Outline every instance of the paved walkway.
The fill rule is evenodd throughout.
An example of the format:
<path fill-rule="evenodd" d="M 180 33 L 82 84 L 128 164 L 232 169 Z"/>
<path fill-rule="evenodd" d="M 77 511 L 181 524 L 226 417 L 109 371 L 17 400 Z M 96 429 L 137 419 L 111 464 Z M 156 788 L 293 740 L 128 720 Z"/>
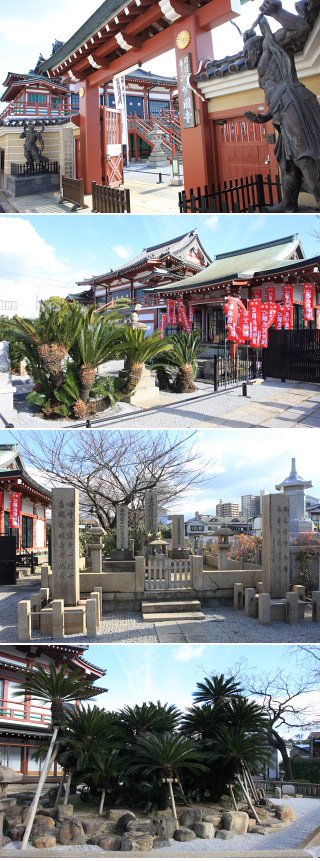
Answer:
<path fill-rule="evenodd" d="M 198 381 L 196 393 L 188 395 L 176 395 L 162 391 L 156 405 L 154 399 L 142 409 L 138 407 L 119 402 L 113 409 L 107 409 L 104 413 L 100 413 L 97 420 L 93 419 L 93 427 L 146 428 L 236 428 L 264 427 L 262 428 L 320 427 L 320 385 L 269 380 L 248 387 L 248 397 L 243 397 L 241 385 L 214 394 L 213 385 L 202 381 Z M 15 409 L 13 413 L 0 416 L 0 428 L 6 426 L 6 422 L 10 422 L 17 428 L 55 428 L 81 425 L 73 420 L 57 419 L 53 421 L 34 414 L 26 398 L 27 393 L 33 388 L 29 379 L 15 376 L 13 381 L 16 391 L 14 402 Z M 119 362 L 110 363 L 110 369 L 106 368 L 106 373 L 117 373 Z"/>
<path fill-rule="evenodd" d="M 102 617 L 96 640 L 83 638 L 87 642 L 126 643 L 257 643 L 307 643 L 319 641 L 319 625 L 311 622 L 311 609 L 307 607 L 304 621 L 294 626 L 290 626 L 283 622 L 276 622 L 268 627 L 262 627 L 257 619 L 247 618 L 243 612 L 236 611 L 230 606 L 213 609 L 203 608 L 204 620 L 195 622 L 190 621 L 180 622 L 144 622 L 139 612 L 114 612 Z M 18 601 L 30 598 L 32 592 L 38 591 L 38 587 L 33 580 L 29 586 L 23 582 L 17 587 L 0 587 L 0 642 L 18 642 L 17 613 Z M 36 629 L 33 633 L 33 640 L 51 641 L 45 637 Z M 79 634 L 64 637 L 63 642 L 74 642 L 79 640 Z"/>

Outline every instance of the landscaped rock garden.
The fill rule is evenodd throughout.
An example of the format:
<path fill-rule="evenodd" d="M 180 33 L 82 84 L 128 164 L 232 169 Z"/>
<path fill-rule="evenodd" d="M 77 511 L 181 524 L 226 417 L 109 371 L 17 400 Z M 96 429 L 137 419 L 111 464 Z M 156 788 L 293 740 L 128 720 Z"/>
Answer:
<path fill-rule="evenodd" d="M 230 799 L 225 796 L 216 804 L 177 808 L 177 818 L 173 817 L 171 810 L 163 811 L 154 816 L 146 816 L 128 809 L 109 808 L 103 814 L 99 815 L 75 798 L 75 804 L 59 805 L 57 809 L 42 802 L 34 821 L 30 841 L 37 849 L 51 849 L 57 844 L 69 846 L 95 845 L 107 851 L 137 851 L 148 852 L 152 849 L 170 848 L 172 841 L 188 843 L 198 838 L 209 839 L 229 840 L 236 836 L 248 833 L 266 835 L 287 827 L 297 819 L 294 810 L 286 804 L 278 805 L 266 799 L 256 809 L 260 822 L 258 823 L 245 803 L 238 803 L 239 810 L 235 811 L 231 806 Z M 1 846 L 6 846 L 12 841 L 21 841 L 30 800 L 17 797 L 17 801 L 13 798 L 4 799 L 0 807 L 3 807 L 3 826 L 4 834 Z"/>

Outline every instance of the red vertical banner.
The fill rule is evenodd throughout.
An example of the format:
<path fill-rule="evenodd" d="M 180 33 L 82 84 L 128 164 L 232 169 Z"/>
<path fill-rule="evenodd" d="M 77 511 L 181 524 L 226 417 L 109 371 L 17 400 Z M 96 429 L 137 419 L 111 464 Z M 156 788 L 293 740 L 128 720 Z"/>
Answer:
<path fill-rule="evenodd" d="M 305 321 L 309 321 L 314 319 L 315 295 L 315 284 L 304 284 L 304 317 Z"/>
<path fill-rule="evenodd" d="M 168 324 L 171 325 L 175 325 L 176 323 L 176 301 L 174 300 L 168 300 L 167 305 L 167 314 Z"/>
<path fill-rule="evenodd" d="M 161 316 L 160 325 L 160 337 L 163 338 L 165 327 L 166 329 L 167 321 L 167 316 L 166 314 L 162 314 Z"/>
<path fill-rule="evenodd" d="M 266 348 L 268 347 L 268 331 L 270 327 L 274 322 L 276 317 L 277 307 L 276 303 L 267 302 L 261 304 L 261 347 Z"/>
<path fill-rule="evenodd" d="M 276 303 L 276 287 L 274 286 L 269 286 L 266 288 L 266 292 L 267 302 L 274 303 Z"/>
<path fill-rule="evenodd" d="M 261 300 L 262 302 L 263 294 L 262 288 L 255 288 L 253 291 L 253 299 L 256 300 Z"/>
<path fill-rule="evenodd" d="M 234 341 L 238 340 L 237 332 L 238 312 L 238 301 L 235 297 L 230 297 L 224 308 L 226 314 L 227 320 L 228 336 L 228 340 Z"/>
<path fill-rule="evenodd" d="M 275 319 L 274 323 L 276 331 L 280 331 L 282 329 L 283 323 L 283 308 L 280 304 L 276 304 L 276 310 Z"/>
<path fill-rule="evenodd" d="M 293 329 L 293 309 L 294 289 L 294 285 L 284 285 L 284 296 L 283 303 L 284 301 L 283 312 L 283 325 L 286 330 L 290 330 Z"/>
<path fill-rule="evenodd" d="M 3 509 L 4 505 L 4 494 L 2 490 L 0 493 L 0 509 Z"/>
<path fill-rule="evenodd" d="M 250 328 L 250 346 L 254 348 L 259 348 L 261 344 L 261 304 L 262 304 L 260 300 L 250 300 L 248 303 L 249 316 Z"/>
<path fill-rule="evenodd" d="M 12 493 L 10 501 L 10 528 L 19 528 L 20 524 L 21 504 L 21 494 L 16 493 Z"/>

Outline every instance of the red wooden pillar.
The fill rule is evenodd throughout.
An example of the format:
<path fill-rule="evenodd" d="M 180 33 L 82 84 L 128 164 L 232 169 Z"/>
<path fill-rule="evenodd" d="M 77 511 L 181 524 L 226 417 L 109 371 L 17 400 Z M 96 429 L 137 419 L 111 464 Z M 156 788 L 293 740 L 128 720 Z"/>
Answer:
<path fill-rule="evenodd" d="M 203 188 L 205 184 L 210 184 L 214 182 L 213 163 L 213 156 L 211 144 L 210 125 L 208 117 L 208 107 L 207 102 L 203 102 L 198 96 L 194 95 L 196 116 L 196 125 L 192 128 L 183 128 L 182 96 L 179 75 L 179 60 L 186 55 L 191 54 L 193 75 L 197 72 L 201 58 L 214 58 L 214 54 L 211 31 L 201 29 L 195 14 L 191 17 L 178 22 L 174 25 L 175 33 L 175 45 L 177 36 L 182 30 L 186 30 L 190 33 L 191 39 L 189 46 L 184 49 L 175 48 L 178 74 L 178 84 L 180 111 L 180 116 L 184 170 L 184 186 L 188 194 L 190 188 L 199 186 Z"/>
<path fill-rule="evenodd" d="M 84 178 L 85 194 L 91 194 L 93 180 L 100 185 L 102 181 L 101 144 L 100 105 L 100 97 L 99 86 L 90 87 L 86 80 L 80 89 L 80 172 L 81 176 L 77 178 Z"/>
<path fill-rule="evenodd" d="M 148 89 L 145 85 L 144 87 L 143 100 L 143 108 L 144 120 L 148 122 L 149 117 L 149 113 L 148 106 L 149 108 L 148 99 Z"/>

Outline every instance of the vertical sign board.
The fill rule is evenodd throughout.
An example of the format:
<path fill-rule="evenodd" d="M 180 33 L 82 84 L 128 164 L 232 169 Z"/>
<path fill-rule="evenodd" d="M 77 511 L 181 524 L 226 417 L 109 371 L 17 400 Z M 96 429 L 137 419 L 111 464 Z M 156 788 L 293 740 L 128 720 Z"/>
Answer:
<path fill-rule="evenodd" d="M 19 529 L 20 525 L 21 503 L 21 494 L 16 493 L 12 493 L 10 501 L 10 528 Z"/>
<path fill-rule="evenodd" d="M 147 490 L 145 496 L 145 529 L 147 534 L 156 534 L 158 526 L 157 503 L 157 494 L 155 490 Z"/>
<path fill-rule="evenodd" d="M 192 73 L 192 55 L 189 53 L 179 57 L 178 65 L 178 73 L 179 89 L 181 94 L 182 110 L 182 116 L 181 116 L 183 128 L 191 128 L 195 127 L 195 115 L 194 96 L 193 91 L 190 86 L 190 76 Z"/>
<path fill-rule="evenodd" d="M 122 114 L 122 143 L 128 147 L 128 141 L 127 118 L 126 104 L 125 83 L 125 75 L 120 77 L 115 77 L 113 80 L 113 84 L 115 99 L 115 103 L 117 110 L 120 110 Z M 128 158 L 128 152 L 127 155 Z"/>
<path fill-rule="evenodd" d="M 263 592 L 269 593 L 272 599 L 280 598 L 285 599 L 286 593 L 290 587 L 290 550 L 289 546 L 290 536 L 290 526 L 289 499 L 285 493 L 265 495 L 262 499 L 263 566 Z"/>
<path fill-rule="evenodd" d="M 120 504 L 116 506 L 116 534 L 117 550 L 128 550 L 128 507 Z"/>
<path fill-rule="evenodd" d="M 76 606 L 80 597 L 79 556 L 79 491 L 73 488 L 54 488 L 52 492 L 52 593 L 53 599 L 64 599 L 65 606 Z"/>

